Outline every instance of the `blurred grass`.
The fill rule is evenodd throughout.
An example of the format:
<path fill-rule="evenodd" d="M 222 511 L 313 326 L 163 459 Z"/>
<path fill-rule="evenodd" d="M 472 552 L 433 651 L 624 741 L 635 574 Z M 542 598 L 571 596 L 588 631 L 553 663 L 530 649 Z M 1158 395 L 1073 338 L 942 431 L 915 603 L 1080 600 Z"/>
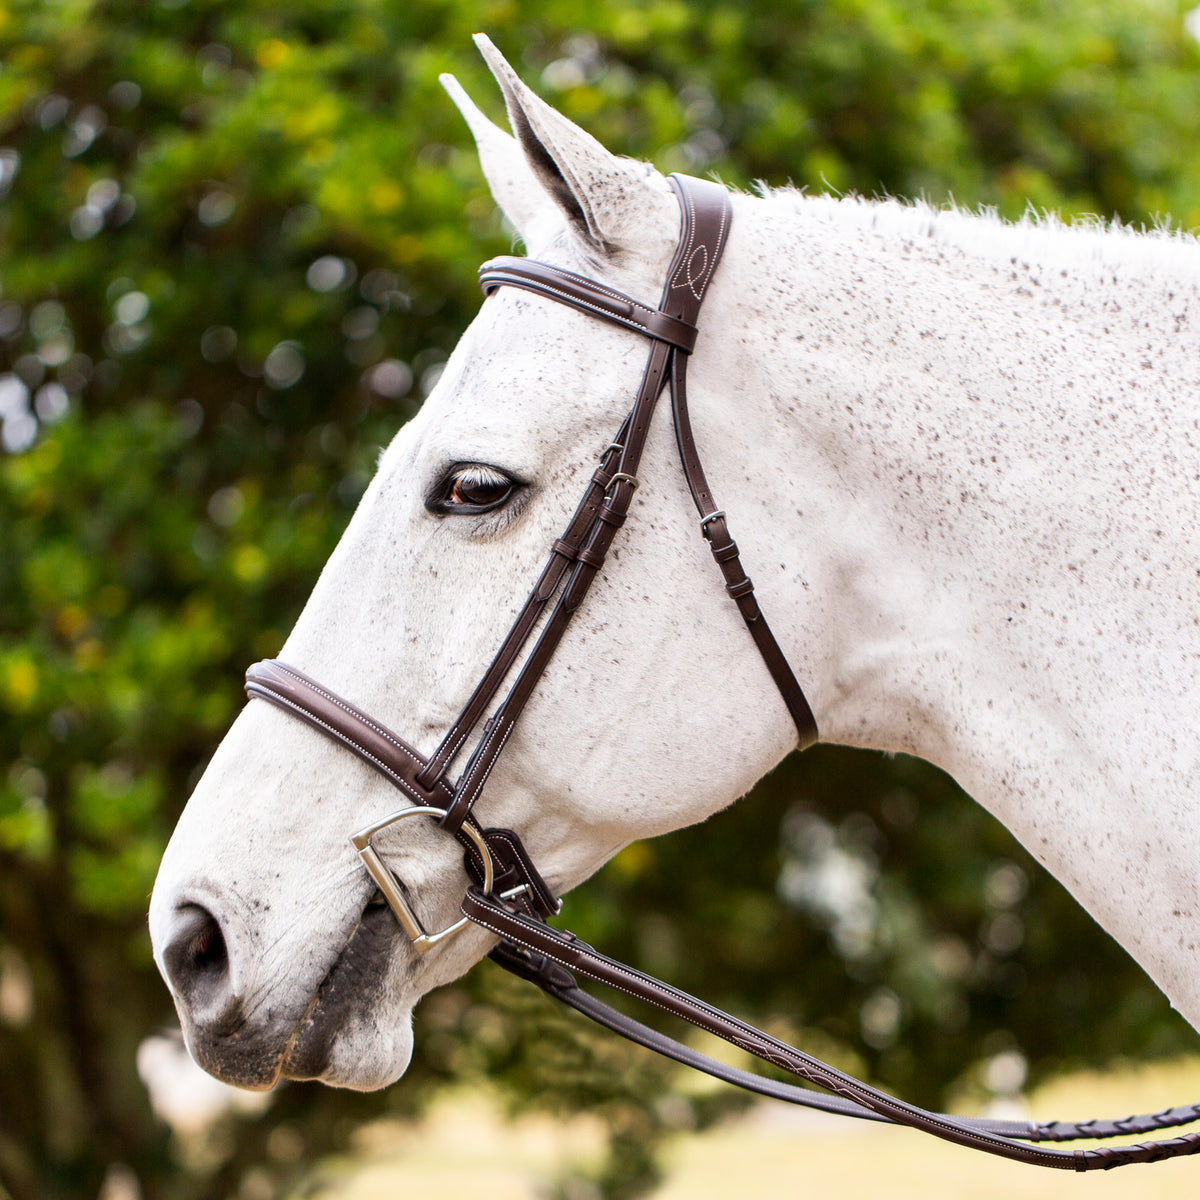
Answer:
<path fill-rule="evenodd" d="M 1075 1173 L 1040 1169 L 976 1153 L 908 1130 L 855 1124 L 842 1119 L 781 1111 L 780 1107 L 759 1106 L 742 1119 L 703 1138 L 684 1139 L 672 1147 L 666 1159 L 667 1183 L 652 1194 L 653 1200 L 713 1200 L 727 1198 L 748 1187 L 760 1197 L 803 1195 L 806 1200 L 875 1200 L 885 1193 L 890 1200 L 927 1200 L 929 1196 L 969 1197 L 974 1200 L 1085 1200 L 1141 1200 L 1191 1200 L 1200 1193 L 1200 1163 L 1190 1158 L 1108 1172 Z M 1200 1097 L 1200 1058 L 1104 1072 L 1087 1072 L 1056 1080 L 1031 1095 L 1029 1114 L 1046 1119 L 1079 1119 L 1155 1111 Z"/>
<path fill-rule="evenodd" d="M 649 1200 L 727 1200 L 740 1194 L 767 1197 L 802 1195 L 807 1200 L 878 1200 L 926 1200 L 931 1196 L 969 1196 L 974 1200 L 1084 1200 L 1190 1200 L 1200 1192 L 1200 1162 L 1189 1159 L 1084 1175 L 1039 1169 L 981 1155 L 908 1130 L 869 1125 L 765 1103 L 705 1135 L 679 1135 L 664 1157 L 665 1179 Z M 603 1146 L 602 1130 L 584 1117 L 558 1123 L 542 1116 L 506 1120 L 486 1092 L 449 1095 L 418 1124 L 379 1123 L 361 1132 L 358 1158 L 326 1162 L 302 1194 L 310 1200 L 374 1200 L 381 1196 L 438 1196 L 440 1200 L 468 1200 L 486 1192 L 492 1200 L 540 1200 L 564 1174 L 596 1160 Z M 1029 1114 L 1042 1118 L 1077 1119 L 1153 1111 L 1200 1097 L 1200 1057 L 1103 1072 L 1086 1072 L 1060 1078 L 1037 1090 L 1029 1099 Z"/>

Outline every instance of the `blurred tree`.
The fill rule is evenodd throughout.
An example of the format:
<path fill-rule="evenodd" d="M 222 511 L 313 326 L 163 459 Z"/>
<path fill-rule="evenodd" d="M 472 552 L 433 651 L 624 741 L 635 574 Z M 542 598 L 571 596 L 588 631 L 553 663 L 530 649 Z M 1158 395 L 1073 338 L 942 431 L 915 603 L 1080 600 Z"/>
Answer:
<path fill-rule="evenodd" d="M 199 769 L 239 706 L 243 664 L 276 650 L 368 479 L 376 453 L 419 402 L 476 305 L 475 264 L 508 246 L 461 125 L 435 80 L 450 69 L 498 116 L 497 96 L 468 43 L 473 28 L 486 28 L 549 99 L 616 150 L 743 185 L 755 179 L 990 204 L 1013 216 L 1032 204 L 1146 222 L 1169 210 L 1186 226 L 1200 224 L 1198 54 L 1174 5 L 1125 0 L 767 0 L 751 6 L 724 0 L 295 0 L 286 6 L 238 0 L 0 2 L 0 1157 L 0 1196 L 94 1198 L 105 1178 L 132 1180 L 145 1198 L 281 1195 L 313 1160 L 373 1112 L 414 1112 L 442 1080 L 489 1074 L 516 1103 L 589 1108 L 606 1117 L 615 1149 L 599 1180 L 604 1195 L 632 1196 L 654 1176 L 653 1145 L 672 1126 L 712 1119 L 729 1098 L 657 1104 L 673 1072 L 590 1032 L 486 966 L 424 1005 L 417 1059 L 405 1084 L 372 1098 L 301 1087 L 284 1088 L 264 1118 L 231 1124 L 192 1171 L 151 1115 L 133 1066 L 138 1040 L 170 1019 L 169 1001 L 150 961 L 143 916 L 158 856 Z M 973 1083 L 966 1067 L 1020 1051 L 1038 1076 L 1070 1059 L 1165 1052 L 1189 1043 L 1160 996 L 999 828 L 928 767 L 824 748 L 784 767 L 729 815 L 660 843 L 634 846 L 572 900 L 579 932 L 737 1010 L 818 1042 L 921 1101 Z M 853 881 L 846 905 L 831 906 L 822 871 Z"/>

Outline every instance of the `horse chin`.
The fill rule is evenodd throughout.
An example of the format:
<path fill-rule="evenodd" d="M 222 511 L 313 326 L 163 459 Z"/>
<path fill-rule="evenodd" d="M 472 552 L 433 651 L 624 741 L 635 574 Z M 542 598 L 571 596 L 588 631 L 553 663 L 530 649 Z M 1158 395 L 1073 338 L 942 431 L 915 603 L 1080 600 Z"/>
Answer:
<path fill-rule="evenodd" d="M 403 937 L 389 909 L 380 905 L 367 907 L 354 933 L 326 977 L 289 1042 L 280 1067 L 282 1077 L 294 1080 L 317 1080 L 330 1085 L 366 1091 L 385 1087 L 399 1078 L 407 1068 L 412 1054 L 411 1005 L 402 1006 L 395 996 L 396 949 Z"/>
<path fill-rule="evenodd" d="M 411 1060 L 413 1045 L 410 1010 L 397 1016 L 385 1027 L 380 1027 L 369 1013 L 361 1013 L 350 1019 L 343 1017 L 330 1038 L 318 1033 L 314 1039 L 305 1036 L 315 1024 L 322 1024 L 317 1013 L 304 1028 L 282 1064 L 281 1077 L 294 1080 L 313 1080 L 331 1086 L 360 1091 L 379 1090 L 397 1081 L 405 1072 Z"/>

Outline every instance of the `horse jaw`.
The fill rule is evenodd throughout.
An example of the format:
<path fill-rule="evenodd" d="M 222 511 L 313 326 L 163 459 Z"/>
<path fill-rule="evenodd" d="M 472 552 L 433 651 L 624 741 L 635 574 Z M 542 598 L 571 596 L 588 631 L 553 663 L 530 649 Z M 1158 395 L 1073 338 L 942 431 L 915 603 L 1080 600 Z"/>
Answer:
<path fill-rule="evenodd" d="M 637 389 L 647 353 L 643 339 L 542 300 L 506 291 L 494 297 L 455 351 L 435 393 L 395 440 L 280 656 L 382 720 L 427 754 L 436 746 L 489 660 Z M 372 887 L 349 843 L 349 834 L 407 803 L 360 761 L 268 704 L 249 704 L 228 733 L 185 810 L 163 860 L 149 915 L 156 958 L 173 991 L 190 1050 L 206 1070 L 239 1086 L 267 1088 L 283 1075 L 357 1088 L 381 1087 L 402 1075 L 411 1052 L 410 1013 L 421 994 L 462 974 L 490 948 L 491 938 L 473 926 L 419 959 L 386 909 L 371 905 Z M 795 740 L 783 706 L 763 715 L 760 697 L 770 685 L 697 542 L 694 515 L 678 472 L 666 411 L 660 411 L 644 460 L 638 507 L 653 505 L 650 521 L 630 520 L 611 568 L 594 586 L 513 736 L 479 804 L 482 822 L 516 829 L 552 889 L 566 892 L 628 842 L 701 819 L 743 793 Z M 535 241 L 531 249 L 565 268 L 599 274 L 621 290 L 655 304 L 678 231 L 678 212 L 665 181 L 649 168 L 617 159 L 533 97 L 492 55 L 519 138 L 504 143 L 471 117 L 507 211 Z M 427 929 L 454 920 L 465 882 L 458 845 L 439 831 L 406 823 L 382 836 L 376 846 L 410 894 Z M 492 522 L 431 514 L 424 502 L 453 463 L 493 464 L 524 483 L 522 504 Z M 664 671 L 681 627 L 710 631 L 706 652 Z M 718 673 L 725 683 L 699 708 L 685 698 L 709 694 Z M 580 397 L 571 421 L 563 421 L 562 396 Z M 671 594 L 669 613 L 648 600 Z"/>

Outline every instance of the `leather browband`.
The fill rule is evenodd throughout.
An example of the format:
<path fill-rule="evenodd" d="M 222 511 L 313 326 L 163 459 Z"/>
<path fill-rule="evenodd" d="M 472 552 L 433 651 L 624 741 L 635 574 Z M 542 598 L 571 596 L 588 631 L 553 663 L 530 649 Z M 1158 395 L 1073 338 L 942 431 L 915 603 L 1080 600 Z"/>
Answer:
<path fill-rule="evenodd" d="M 1200 1153 L 1200 1132 L 1161 1141 L 1072 1151 L 1039 1148 L 1029 1143 L 1109 1138 L 1172 1128 L 1200 1119 L 1200 1104 L 1114 1121 L 1036 1123 L 959 1118 L 918 1108 L 879 1091 L 654 978 L 609 958 L 545 921 L 561 907 L 513 831 L 476 825 L 473 809 L 493 767 L 629 511 L 652 413 L 660 393 L 669 386 L 681 465 L 714 558 L 796 727 L 801 749 L 817 741 L 817 725 L 802 690 L 757 605 L 753 588 L 703 472 L 687 409 L 685 368 L 697 337 L 696 319 L 726 239 L 731 208 L 724 187 L 674 175 L 670 178 L 682 212 L 682 234 L 658 310 L 583 277 L 531 260 L 503 257 L 484 264 L 479 279 L 487 295 L 502 286 L 520 288 L 640 333 L 653 343 L 634 405 L 593 473 L 583 498 L 489 667 L 435 752 L 427 758 L 367 714 L 292 668 L 271 659 L 247 671 L 246 691 L 304 720 L 352 751 L 396 786 L 413 803 L 444 811 L 441 824 L 466 847 L 468 872 L 478 885 L 484 879 L 483 860 L 474 839 L 481 838 L 496 867 L 490 893 L 471 887 L 463 900 L 462 915 L 502 939 L 490 955 L 496 962 L 619 1035 L 729 1083 L 777 1099 L 842 1115 L 915 1127 L 944 1139 L 1034 1165 L 1083 1171 Z M 832 1094 L 827 1095 L 726 1066 L 604 1004 L 581 990 L 573 971 L 642 1000 Z M 446 780 L 447 771 L 514 670 L 515 680 L 489 720 L 456 784 Z"/>
<path fill-rule="evenodd" d="M 645 305 L 578 275 L 528 259 L 502 256 L 485 263 L 479 270 L 479 283 L 486 296 L 501 286 L 517 287 L 569 305 L 690 353 L 694 347 L 698 331 L 695 325 Z"/>

